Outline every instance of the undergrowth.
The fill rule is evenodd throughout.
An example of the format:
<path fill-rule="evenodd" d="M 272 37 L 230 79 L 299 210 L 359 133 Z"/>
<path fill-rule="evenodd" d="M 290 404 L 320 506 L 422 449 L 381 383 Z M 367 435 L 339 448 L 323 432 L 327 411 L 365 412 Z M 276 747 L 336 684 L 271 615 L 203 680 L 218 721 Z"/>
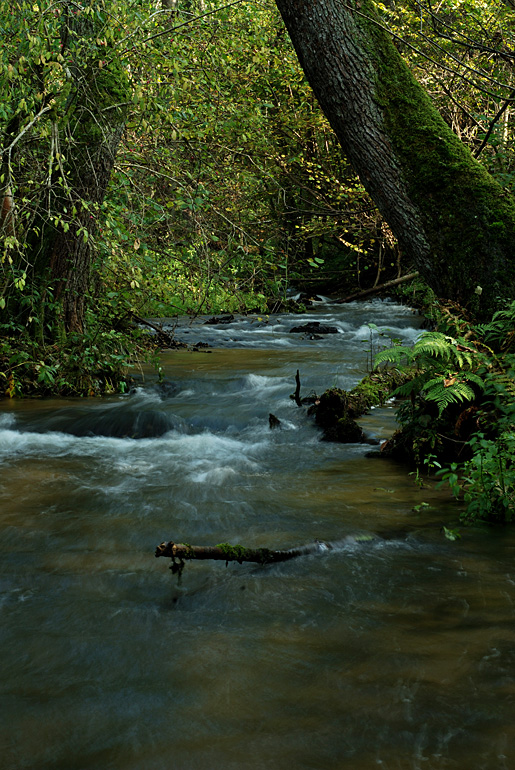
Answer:
<path fill-rule="evenodd" d="M 88 331 L 81 334 L 69 334 L 60 342 L 47 343 L 35 340 L 24 327 L 11 323 L 0 326 L 0 397 L 57 396 L 93 396 L 125 392 L 131 379 L 130 372 L 142 360 L 155 357 L 155 351 L 148 335 L 135 329 L 116 330 L 96 319 L 89 319 Z"/>
<path fill-rule="evenodd" d="M 385 447 L 385 452 L 414 463 L 420 469 L 431 456 L 441 467 L 437 473 L 443 485 L 448 485 L 454 495 L 466 504 L 462 518 L 467 521 L 509 522 L 515 518 L 515 301 L 494 314 L 490 323 L 479 325 L 464 317 L 455 306 L 447 306 L 434 315 L 438 330 L 424 332 L 412 347 L 395 345 L 380 352 L 375 359 L 375 365 L 415 369 L 414 378 L 398 387 L 393 395 L 404 399 L 398 413 L 400 428 Z"/>

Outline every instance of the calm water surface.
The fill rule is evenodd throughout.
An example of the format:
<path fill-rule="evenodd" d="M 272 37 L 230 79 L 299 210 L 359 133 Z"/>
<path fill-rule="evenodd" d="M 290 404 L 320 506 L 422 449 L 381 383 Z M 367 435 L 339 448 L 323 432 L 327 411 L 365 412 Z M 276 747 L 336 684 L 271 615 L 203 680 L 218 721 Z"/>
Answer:
<path fill-rule="evenodd" d="M 318 305 L 305 317 L 246 318 L 225 326 L 180 323 L 176 335 L 187 342 L 207 341 L 213 352 L 170 352 L 164 356 L 165 381 L 160 386 L 151 372 L 129 396 L 89 401 L 0 402 L 0 609 L 1 709 L 0 742 L 2 770 L 116 770 L 271 769 L 512 769 L 515 765 L 515 537 L 511 531 L 465 531 L 455 544 L 442 538 L 440 526 L 454 526 L 458 512 L 445 494 L 415 485 L 406 470 L 368 455 L 371 446 L 323 444 L 310 418 L 290 400 L 298 367 L 304 395 L 334 384 L 350 388 L 364 373 L 370 342 L 369 321 L 403 341 L 415 340 L 420 320 L 407 309 L 391 303 L 373 302 L 346 306 Z M 180 585 L 153 551 L 165 539 L 212 545 L 224 540 L 254 546 L 283 547 L 371 532 L 382 536 L 366 544 L 349 543 L 325 556 L 311 556 L 272 566 L 202 563 L 187 565 Z M 369 437 L 382 441 L 395 429 L 393 408 L 373 410 L 362 422 Z M 314 341 L 288 331 L 308 319 L 336 325 L 340 332 Z M 269 431 L 270 411 L 282 421 L 281 430 Z M 419 512 L 412 509 L 423 501 L 432 506 Z"/>

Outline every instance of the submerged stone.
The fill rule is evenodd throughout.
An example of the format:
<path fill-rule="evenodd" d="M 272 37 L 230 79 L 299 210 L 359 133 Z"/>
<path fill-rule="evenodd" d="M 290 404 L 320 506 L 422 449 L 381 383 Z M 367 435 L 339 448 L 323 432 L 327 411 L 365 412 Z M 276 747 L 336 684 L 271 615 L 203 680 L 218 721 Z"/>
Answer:
<path fill-rule="evenodd" d="M 234 319 L 234 315 L 229 315 L 213 317 L 205 321 L 205 325 L 215 325 L 226 324 L 231 323 Z"/>
<path fill-rule="evenodd" d="M 339 332 L 338 328 L 331 326 L 322 324 L 319 322 L 310 322 L 300 326 L 294 327 L 290 329 L 290 333 L 301 333 L 317 335 L 330 334 L 335 334 Z"/>

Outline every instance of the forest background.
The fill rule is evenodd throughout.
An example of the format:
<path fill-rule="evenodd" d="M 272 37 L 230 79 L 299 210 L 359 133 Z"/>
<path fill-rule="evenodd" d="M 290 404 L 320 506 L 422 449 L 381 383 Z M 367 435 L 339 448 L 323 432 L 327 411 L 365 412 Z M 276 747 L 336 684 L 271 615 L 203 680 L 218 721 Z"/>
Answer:
<path fill-rule="evenodd" d="M 144 2 L 29 2 L 0 0 L 1 65 L 0 130 L 1 138 L 0 388 L 5 395 L 46 394 L 86 395 L 123 390 L 131 362 L 153 352 L 136 321 L 141 318 L 219 312 L 271 311 L 287 307 L 291 288 L 341 295 L 380 284 L 413 271 L 387 224 L 346 159 L 307 82 L 275 3 L 235 1 L 221 6 L 206 0 L 165 0 L 159 5 Z M 376 3 L 376 24 L 387 29 L 397 49 L 445 121 L 511 198 L 515 181 L 514 126 L 514 21 L 511 0 L 446 0 L 434 6 L 430 2 Z M 512 413 L 506 410 L 512 394 L 515 305 L 505 295 L 491 306 L 492 324 L 479 328 L 471 311 L 441 304 L 419 281 L 407 289 L 409 300 L 423 302 L 441 331 L 416 356 L 424 374 L 403 394 L 436 405 L 438 419 L 455 404 L 476 409 L 477 396 L 493 398 L 506 426 L 502 435 L 512 436 Z M 397 364 L 415 359 L 409 351 L 397 350 L 385 358 Z M 409 453 L 416 454 L 422 444 L 419 427 Z M 432 447 L 425 441 L 426 459 L 436 447 L 432 429 Z M 471 337 L 482 339 L 463 355 Z M 502 454 L 512 457 L 510 438 Z M 446 478 L 457 487 L 452 467 Z"/>
<path fill-rule="evenodd" d="M 21 389 L 31 365 L 33 378 L 57 391 L 94 392 L 115 376 L 132 346 L 125 338 L 134 317 L 271 308 L 294 286 L 332 294 L 371 286 L 409 272 L 394 237 L 346 160 L 307 83 L 274 3 L 193 4 L 185 0 L 156 6 L 145 2 L 102 4 L 1 2 L 0 13 L 3 40 L 0 115 L 3 148 L 1 177 L 4 201 L 0 298 L 4 386 Z M 513 66 L 513 11 L 503 2 L 445 2 L 435 8 L 414 3 L 377 5 L 383 23 L 391 29 L 393 41 L 452 129 L 510 193 L 515 172 L 512 136 Z M 26 346 L 12 359 L 13 338 Z M 71 285 L 68 264 L 81 280 Z"/>

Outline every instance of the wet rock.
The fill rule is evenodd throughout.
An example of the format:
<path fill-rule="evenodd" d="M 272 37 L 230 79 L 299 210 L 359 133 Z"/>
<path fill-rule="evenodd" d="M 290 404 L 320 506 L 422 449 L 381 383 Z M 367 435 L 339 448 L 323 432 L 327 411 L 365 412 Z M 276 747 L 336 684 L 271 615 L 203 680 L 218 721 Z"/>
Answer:
<path fill-rule="evenodd" d="M 316 404 L 312 409 L 315 415 L 316 422 L 324 431 L 322 440 L 343 443 L 365 443 L 366 438 L 361 428 L 350 415 L 348 393 L 338 388 L 331 388 L 323 393 Z"/>
<path fill-rule="evenodd" d="M 205 321 L 205 325 L 215 325 L 228 324 L 235 320 L 233 314 L 228 315 L 213 317 Z"/>
<path fill-rule="evenodd" d="M 360 426 L 353 420 L 350 417 L 346 416 L 339 419 L 334 423 L 325 429 L 322 437 L 322 441 L 326 441 L 344 443 L 362 443 L 366 442 L 366 438 Z"/>
<path fill-rule="evenodd" d="M 166 398 L 172 397 L 178 394 L 182 388 L 182 386 L 175 382 L 166 378 L 161 382 L 155 384 L 152 389 L 155 392 Z"/>
<path fill-rule="evenodd" d="M 316 335 L 335 334 L 339 332 L 338 328 L 331 326 L 322 324 L 319 322 L 309 322 L 309 323 L 290 329 L 290 333 L 301 333 L 315 335 L 312 339 L 317 339 Z"/>
<path fill-rule="evenodd" d="M 63 409 L 49 418 L 45 415 L 38 425 L 38 419 L 22 429 L 34 432 L 45 433 L 52 430 L 79 437 L 91 437 L 96 436 L 139 439 L 146 438 L 155 438 L 163 435 L 173 429 L 181 429 L 182 421 L 163 410 L 156 409 L 141 411 L 137 408 L 132 409 L 124 404 L 118 404 L 94 410 L 84 409 L 82 414 L 80 409 Z"/>
<path fill-rule="evenodd" d="M 310 305 L 314 302 L 321 302 L 322 300 L 320 296 L 306 293 L 307 292 L 301 292 L 296 298 L 297 301 L 306 304 Z"/>
<path fill-rule="evenodd" d="M 274 429 L 280 427 L 281 427 L 281 422 L 276 416 L 271 413 L 269 415 L 269 425 L 270 429 Z"/>

